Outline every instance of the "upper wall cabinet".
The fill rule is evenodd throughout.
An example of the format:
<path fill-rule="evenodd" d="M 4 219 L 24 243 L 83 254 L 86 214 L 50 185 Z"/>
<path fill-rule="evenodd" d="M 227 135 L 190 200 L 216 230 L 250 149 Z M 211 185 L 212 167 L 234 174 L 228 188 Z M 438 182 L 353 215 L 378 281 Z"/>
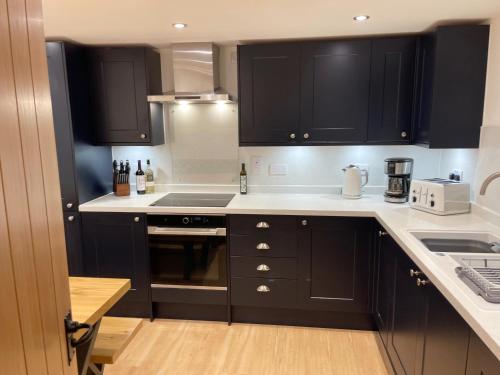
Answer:
<path fill-rule="evenodd" d="M 363 143 L 366 139 L 366 132 L 368 116 L 368 106 L 370 75 L 370 55 L 371 43 L 368 39 L 367 40 L 341 41 L 310 43 L 305 43 L 302 48 L 301 59 L 301 130 L 300 137 L 303 143 L 312 144 Z"/>
<path fill-rule="evenodd" d="M 298 44 L 283 43 L 281 44 L 273 44 L 242 46 L 238 47 L 239 71 L 239 132 L 241 145 L 283 145 L 296 143 L 298 138 L 300 115 L 300 48 Z"/>
<path fill-rule="evenodd" d="M 91 96 L 94 113 L 94 119 L 95 139 L 97 144 L 126 145 L 155 145 L 164 143 L 163 111 L 161 103 L 148 103 L 146 96 L 162 94 L 160 55 L 151 48 L 141 47 L 94 47 L 88 49 L 88 56 Z"/>
<path fill-rule="evenodd" d="M 370 104 L 367 142 L 372 143 L 383 143 L 406 144 L 410 143 L 414 109 L 415 69 L 416 63 L 415 58 L 417 41 L 417 37 L 405 37 L 401 38 L 373 39 L 372 48 L 370 90 Z"/>
<path fill-rule="evenodd" d="M 347 144 L 424 144 L 434 148 L 477 148 L 483 109 L 489 26 L 441 26 L 433 33 L 420 36 L 409 36 L 362 39 L 264 44 L 239 46 L 239 107 L 240 145 L 324 145 Z"/>
<path fill-rule="evenodd" d="M 420 56 L 420 92 L 418 100 L 418 119 L 415 131 L 415 142 L 427 145 L 431 148 L 477 148 L 479 144 L 480 128 L 482 124 L 489 36 L 489 26 L 485 25 L 475 26 L 448 26 L 438 27 L 436 32 L 422 37 L 422 46 Z"/>

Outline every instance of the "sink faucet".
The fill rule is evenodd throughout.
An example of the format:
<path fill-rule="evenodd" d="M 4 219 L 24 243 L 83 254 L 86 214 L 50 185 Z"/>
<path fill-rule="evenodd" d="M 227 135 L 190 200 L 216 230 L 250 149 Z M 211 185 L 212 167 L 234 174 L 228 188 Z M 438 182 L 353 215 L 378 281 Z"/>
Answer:
<path fill-rule="evenodd" d="M 485 195 L 486 190 L 491 182 L 496 179 L 499 178 L 500 178 L 500 172 L 495 172 L 487 177 L 484 181 L 480 189 L 480 195 Z"/>

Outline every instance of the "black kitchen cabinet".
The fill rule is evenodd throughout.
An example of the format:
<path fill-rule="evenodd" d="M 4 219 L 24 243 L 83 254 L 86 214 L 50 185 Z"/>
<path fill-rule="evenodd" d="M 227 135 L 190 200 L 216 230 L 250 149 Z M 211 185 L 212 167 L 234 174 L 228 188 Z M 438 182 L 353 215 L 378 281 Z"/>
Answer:
<path fill-rule="evenodd" d="M 143 47 L 92 47 L 87 50 L 90 80 L 90 90 L 92 101 L 95 139 L 98 144 L 125 145 L 156 145 L 164 143 L 163 109 L 161 103 L 150 103 L 146 100 L 148 95 L 161 94 L 162 90 L 161 76 L 160 55 L 151 48 Z"/>
<path fill-rule="evenodd" d="M 425 321 L 422 334 L 424 338 L 424 346 L 422 366 L 422 374 L 426 375 L 439 374 L 464 374 L 467 362 L 467 355 L 469 340 L 470 329 L 468 325 L 436 288 L 430 285 L 424 287 L 427 300 L 426 304 Z"/>
<path fill-rule="evenodd" d="M 371 256 L 372 234 L 373 225 L 371 219 L 361 218 L 335 217 L 308 217 L 300 220 L 298 254 L 298 303 L 301 308 L 320 310 L 363 313 L 368 312 L 370 283 L 369 276 L 369 265 Z"/>
<path fill-rule="evenodd" d="M 238 99 L 239 109 L 239 141 L 241 146 L 260 145 L 283 145 L 296 143 L 299 137 L 300 105 L 300 45 L 291 43 L 252 45 L 238 47 L 238 71 L 239 93 Z"/>
<path fill-rule="evenodd" d="M 421 37 L 421 46 L 419 60 L 419 77 L 418 114 L 415 130 L 415 142 L 426 145 L 431 148 L 477 148 L 479 144 L 480 128 L 482 124 L 489 37 L 489 25 L 465 25 L 463 26 L 439 26 L 435 32 Z"/>
<path fill-rule="evenodd" d="M 386 38 L 374 39 L 372 43 L 369 120 L 368 125 L 368 143 L 376 143 L 409 144 L 414 116 L 414 103 L 416 56 L 417 37 L 399 37 L 397 38 Z"/>
<path fill-rule="evenodd" d="M 108 193 L 112 191 L 112 175 L 109 168 L 103 167 L 110 165 L 112 158 L 110 146 L 94 146 L 91 126 L 89 97 L 87 68 L 85 62 L 85 47 L 65 42 L 47 42 L 46 47 L 53 117 L 60 182 L 61 197 L 65 220 L 65 232 L 69 272 L 73 276 L 79 276 L 83 273 L 80 219 L 78 211 L 78 205 Z"/>
<path fill-rule="evenodd" d="M 391 237 L 387 235 L 383 228 L 379 228 L 378 234 L 377 253 L 375 260 L 375 292 L 373 308 L 374 312 L 374 318 L 383 343 L 387 347 L 389 338 L 392 328 L 393 305 L 395 280 L 396 254 L 402 250 L 399 247 Z"/>
<path fill-rule="evenodd" d="M 397 374 L 420 374 L 422 363 L 423 337 L 421 331 L 424 321 L 426 297 L 423 288 L 416 286 L 416 278 L 411 276 L 411 270 L 419 272 L 415 266 L 402 250 L 396 254 L 394 273 L 394 290 L 393 313 L 392 329 L 388 341 L 388 353 L 395 370 Z"/>
<path fill-rule="evenodd" d="M 126 278 L 131 279 L 131 290 L 114 306 L 109 315 L 151 317 L 150 277 L 149 258 L 147 239 L 146 214 L 110 213 L 82 213 L 82 230 L 84 253 L 84 272 L 86 276 Z"/>
<path fill-rule="evenodd" d="M 304 144 L 357 144 L 366 142 L 366 133 L 368 121 L 370 77 L 370 62 L 371 40 L 353 40 L 351 41 L 336 41 L 304 43 L 301 50 L 301 127 L 299 137 Z"/>
<path fill-rule="evenodd" d="M 469 349 L 468 354 L 466 375 L 495 375 L 500 374 L 500 361 L 496 357 L 486 346 L 476 334 L 472 331 L 470 338 Z"/>

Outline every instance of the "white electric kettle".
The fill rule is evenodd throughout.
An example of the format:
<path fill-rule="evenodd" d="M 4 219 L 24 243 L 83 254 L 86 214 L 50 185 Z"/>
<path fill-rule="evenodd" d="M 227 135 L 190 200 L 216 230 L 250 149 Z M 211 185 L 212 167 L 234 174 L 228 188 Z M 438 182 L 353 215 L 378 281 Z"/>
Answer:
<path fill-rule="evenodd" d="M 360 168 L 354 165 L 350 165 L 342 169 L 344 172 L 344 181 L 342 191 L 342 197 L 349 199 L 359 199 L 362 195 L 361 190 L 368 182 L 368 171 Z M 365 179 L 364 184 L 362 181 L 363 176 Z"/>

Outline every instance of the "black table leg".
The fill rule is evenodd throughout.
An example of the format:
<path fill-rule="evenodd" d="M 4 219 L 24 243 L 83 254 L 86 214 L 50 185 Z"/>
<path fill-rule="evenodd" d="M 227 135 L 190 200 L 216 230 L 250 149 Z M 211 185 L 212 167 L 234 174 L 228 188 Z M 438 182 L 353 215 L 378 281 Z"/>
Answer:
<path fill-rule="evenodd" d="M 86 375 L 89 363 L 94 345 L 98 332 L 101 321 L 101 319 L 94 324 L 94 329 L 90 340 L 83 344 L 76 347 L 76 351 L 78 368 L 78 373 L 81 375 Z"/>

